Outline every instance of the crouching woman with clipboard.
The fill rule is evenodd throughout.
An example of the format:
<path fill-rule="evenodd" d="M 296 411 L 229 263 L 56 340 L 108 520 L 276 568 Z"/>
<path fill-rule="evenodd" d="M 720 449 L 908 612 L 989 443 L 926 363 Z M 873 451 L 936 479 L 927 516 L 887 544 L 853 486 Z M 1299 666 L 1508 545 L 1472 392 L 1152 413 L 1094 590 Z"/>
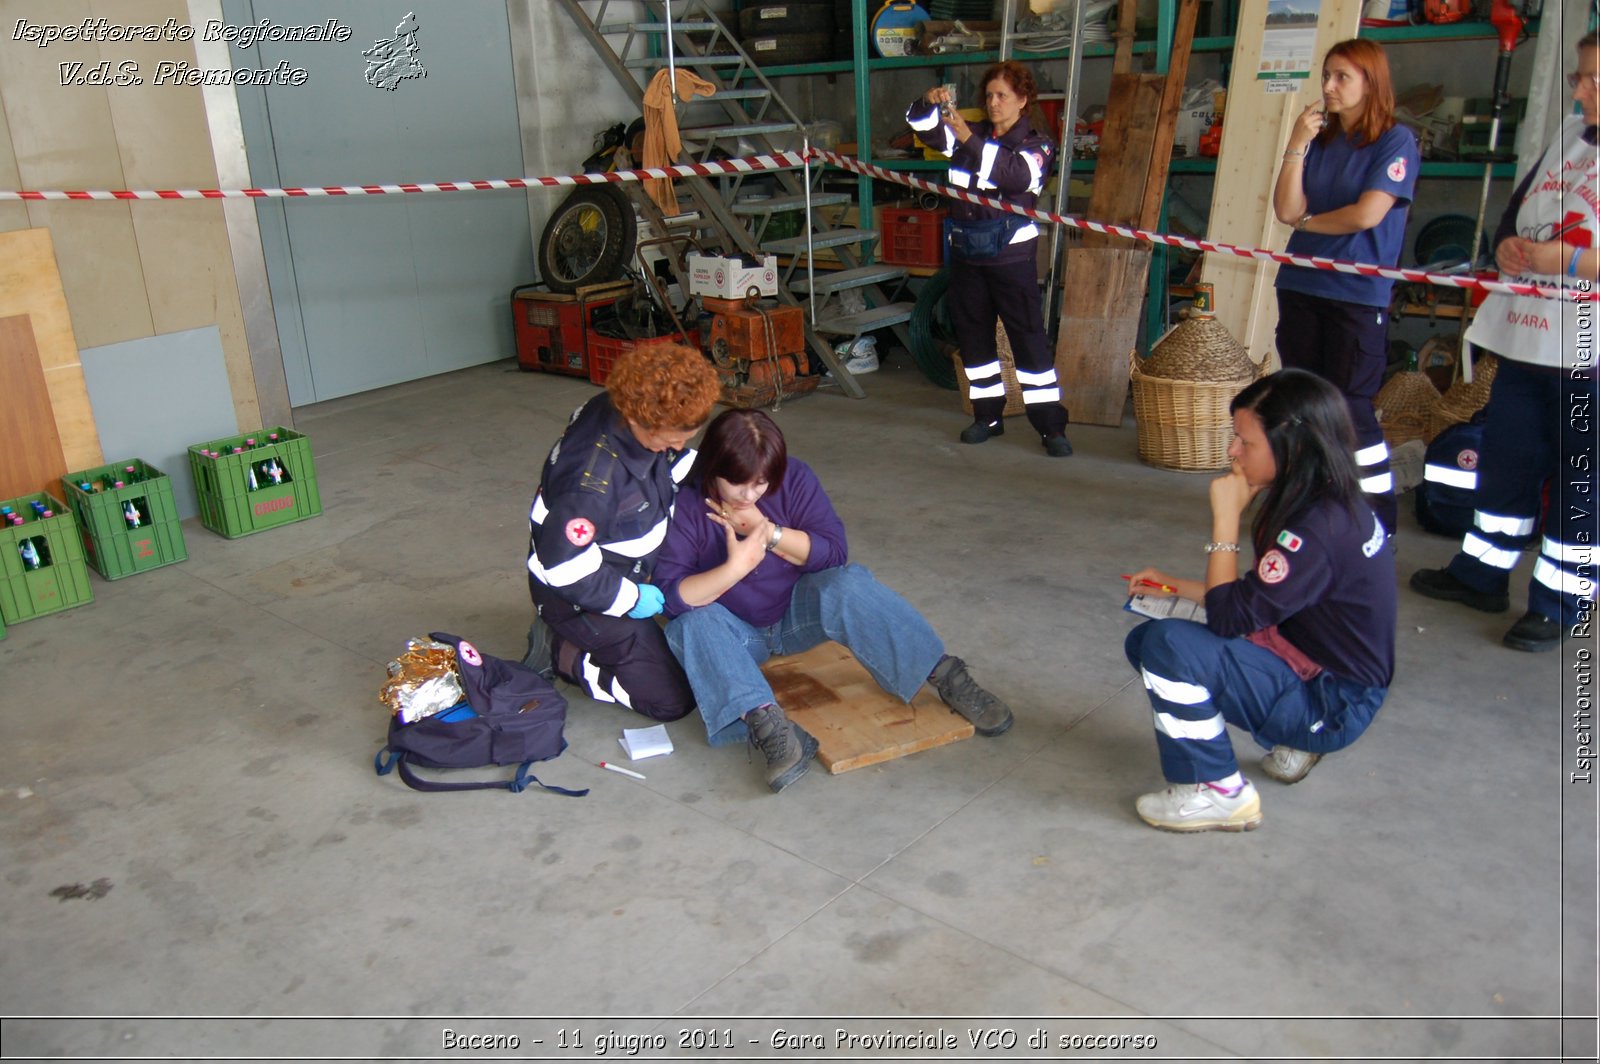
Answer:
<path fill-rule="evenodd" d="M 1231 401 L 1235 435 L 1228 450 L 1233 469 L 1210 484 L 1212 526 L 1204 580 L 1181 579 L 1149 567 L 1130 577 L 1129 594 L 1174 595 L 1204 604 L 1206 621 L 1152 620 L 1131 631 L 1124 650 L 1147 688 L 1166 788 L 1137 798 L 1136 811 L 1147 824 L 1170 831 L 1253 830 L 1262 820 L 1255 785 L 1242 777 L 1226 728 L 1230 724 L 1247 731 L 1270 752 L 1261 762 L 1262 772 L 1283 783 L 1297 783 L 1323 755 L 1354 743 L 1382 705 L 1393 674 L 1396 619 L 1396 580 L 1382 525 L 1364 499 L 1352 457 L 1352 431 L 1344 399 L 1333 386 L 1307 371 L 1288 369 L 1255 381 Z M 1262 498 L 1249 531 L 1255 563 L 1240 573 L 1242 514 L 1258 495 Z"/>

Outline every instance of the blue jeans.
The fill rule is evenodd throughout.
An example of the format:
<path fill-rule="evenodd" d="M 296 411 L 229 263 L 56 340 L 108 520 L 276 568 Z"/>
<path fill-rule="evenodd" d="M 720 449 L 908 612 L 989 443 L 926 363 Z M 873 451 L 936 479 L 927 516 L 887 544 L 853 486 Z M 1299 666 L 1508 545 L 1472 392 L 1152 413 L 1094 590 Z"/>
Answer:
<path fill-rule="evenodd" d="M 802 576 L 793 590 L 788 609 L 780 621 L 763 629 L 750 625 L 717 603 L 694 609 L 669 621 L 665 631 L 669 646 L 685 668 L 712 746 L 744 742 L 749 735 L 742 715 L 776 699 L 759 666 L 771 656 L 801 653 L 831 639 L 845 646 L 883 689 L 909 703 L 944 655 L 944 644 L 925 619 L 900 595 L 876 580 L 865 566 L 850 564 Z"/>

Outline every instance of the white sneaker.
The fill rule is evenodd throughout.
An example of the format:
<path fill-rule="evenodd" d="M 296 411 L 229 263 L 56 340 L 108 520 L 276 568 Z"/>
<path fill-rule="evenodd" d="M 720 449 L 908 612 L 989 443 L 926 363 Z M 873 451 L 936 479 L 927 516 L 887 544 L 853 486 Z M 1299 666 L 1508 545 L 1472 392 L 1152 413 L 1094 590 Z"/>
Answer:
<path fill-rule="evenodd" d="M 1235 832 L 1254 830 L 1262 820 L 1258 792 L 1247 779 L 1238 793 L 1231 798 L 1206 783 L 1170 785 L 1162 791 L 1146 794 L 1136 799 L 1136 811 L 1145 822 L 1160 829 L 1178 832 L 1194 832 L 1216 830 Z"/>
<path fill-rule="evenodd" d="M 1260 763 L 1261 770 L 1269 777 L 1284 784 L 1294 784 L 1305 778 L 1323 755 L 1301 751 L 1284 745 L 1275 745 L 1262 759 Z"/>
<path fill-rule="evenodd" d="M 869 350 L 854 355 L 843 363 L 845 369 L 853 375 L 858 375 L 875 372 L 880 368 L 880 362 L 875 350 Z"/>

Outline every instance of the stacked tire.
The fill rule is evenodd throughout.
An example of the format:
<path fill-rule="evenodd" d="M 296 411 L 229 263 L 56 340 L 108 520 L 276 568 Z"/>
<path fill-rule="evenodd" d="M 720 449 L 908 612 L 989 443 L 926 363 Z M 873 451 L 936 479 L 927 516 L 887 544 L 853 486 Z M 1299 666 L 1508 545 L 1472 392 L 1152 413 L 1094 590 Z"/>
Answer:
<path fill-rule="evenodd" d="M 758 65 L 786 65 L 829 61 L 835 56 L 835 0 L 764 0 L 746 5 L 739 12 L 739 26 L 744 49 Z"/>

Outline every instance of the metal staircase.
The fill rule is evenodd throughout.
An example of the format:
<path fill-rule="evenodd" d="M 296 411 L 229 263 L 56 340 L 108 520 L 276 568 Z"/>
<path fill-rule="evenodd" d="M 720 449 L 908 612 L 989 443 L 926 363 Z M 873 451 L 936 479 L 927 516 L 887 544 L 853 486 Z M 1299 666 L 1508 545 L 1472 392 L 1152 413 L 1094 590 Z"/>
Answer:
<path fill-rule="evenodd" d="M 697 238 L 709 249 L 751 256 L 769 253 L 789 257 L 779 276 L 778 298 L 787 304 L 807 306 L 806 339 L 809 351 L 826 366 L 847 396 L 865 397 L 861 385 L 836 358 L 834 344 L 890 327 L 902 346 L 911 350 L 907 328 L 915 303 L 894 298 L 903 292 L 908 271 L 893 265 L 861 263 L 879 234 L 874 229 L 834 226 L 829 209 L 850 203 L 850 195 L 821 191 L 822 167 L 817 166 L 808 187 L 805 171 L 762 171 L 760 176 L 777 180 L 779 195 L 759 199 L 740 195 L 751 174 L 674 179 L 685 214 L 668 218 L 636 182 L 622 186 L 658 234 L 695 225 Z M 641 111 L 646 87 L 659 69 L 687 70 L 717 87 L 714 95 L 675 101 L 684 163 L 710 161 L 719 155 L 764 154 L 782 150 L 772 138 L 801 133 L 803 124 L 706 0 L 559 0 Z M 806 231 L 797 237 L 763 238 L 774 214 L 803 209 Z M 860 293 L 867 309 L 846 314 L 841 294 L 854 289 Z M 607 21 L 611 11 L 634 17 L 642 9 L 647 20 Z M 827 250 L 837 263 L 817 260 Z"/>

